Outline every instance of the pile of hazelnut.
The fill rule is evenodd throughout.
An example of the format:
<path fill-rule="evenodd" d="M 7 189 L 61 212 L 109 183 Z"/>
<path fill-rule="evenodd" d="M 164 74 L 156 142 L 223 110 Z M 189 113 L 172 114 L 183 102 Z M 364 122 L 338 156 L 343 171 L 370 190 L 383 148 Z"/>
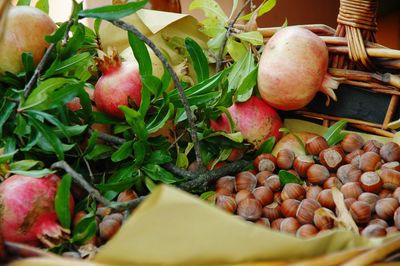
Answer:
<path fill-rule="evenodd" d="M 382 237 L 400 230 L 400 146 L 393 142 L 383 144 L 375 140 L 364 141 L 360 134 L 350 133 L 338 144 L 330 147 L 325 139 L 320 136 L 313 137 L 304 144 L 307 155 L 296 156 L 292 150 L 283 149 L 278 152 L 276 157 L 270 154 L 261 154 L 253 161 L 255 171 L 243 171 L 234 176 L 225 176 L 219 179 L 216 183 L 215 204 L 229 212 L 237 215 L 244 219 L 284 232 L 294 234 L 299 237 L 310 237 L 335 227 L 335 217 L 337 210 L 332 194 L 332 187 L 338 188 L 344 196 L 346 206 L 359 229 L 361 235 L 368 237 Z M 303 180 L 305 184 L 291 183 L 281 185 L 278 174 L 279 170 L 285 170 Z"/>

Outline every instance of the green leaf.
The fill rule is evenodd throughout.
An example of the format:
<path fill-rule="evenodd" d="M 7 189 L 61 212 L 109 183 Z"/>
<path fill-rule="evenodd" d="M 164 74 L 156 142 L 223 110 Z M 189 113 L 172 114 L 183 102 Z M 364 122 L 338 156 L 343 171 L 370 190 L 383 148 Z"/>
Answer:
<path fill-rule="evenodd" d="M 17 150 L 14 151 L 10 153 L 2 154 L 0 156 L 0 163 L 6 163 L 11 160 L 12 160 L 13 156 L 19 151 Z"/>
<path fill-rule="evenodd" d="M 70 17 L 76 19 L 76 20 L 78 19 L 78 15 L 81 10 L 83 10 L 83 2 L 82 0 L 79 4 L 76 0 L 72 0 L 73 5 L 72 10 Z"/>
<path fill-rule="evenodd" d="M 167 184 L 171 184 L 175 183 L 179 181 L 174 175 L 163 168 L 161 166 L 153 164 L 146 164 L 143 168 L 143 170 L 147 176 L 149 176 L 152 180 L 156 181 L 160 181 Z"/>
<path fill-rule="evenodd" d="M 107 158 L 114 152 L 114 149 L 111 147 L 107 145 L 103 145 L 97 144 L 99 145 L 95 145 L 92 150 L 85 155 L 85 158 L 89 160 L 97 160 Z"/>
<path fill-rule="evenodd" d="M 65 32 L 66 31 L 68 22 L 65 22 L 61 24 L 56 31 L 51 34 L 52 35 L 45 36 L 45 40 L 49 43 L 57 43 L 57 42 L 62 40 L 64 36 Z"/>
<path fill-rule="evenodd" d="M 84 154 L 86 154 L 92 151 L 94 148 L 97 142 L 98 137 L 99 133 L 98 131 L 94 130 L 89 139 L 88 138 L 88 143 L 86 148 L 84 152 Z"/>
<path fill-rule="evenodd" d="M 200 196 L 200 199 L 204 200 L 208 200 L 208 199 L 216 194 L 216 192 L 214 191 L 205 191 L 207 192 L 203 192 Z"/>
<path fill-rule="evenodd" d="M 271 153 L 273 149 L 276 142 L 276 141 L 275 137 L 270 137 L 261 145 L 259 149 L 258 149 L 256 154 L 259 155 L 263 153 Z"/>
<path fill-rule="evenodd" d="M 239 34 L 233 35 L 243 41 L 248 42 L 254 45 L 263 45 L 264 41 L 263 42 L 263 37 L 261 33 L 257 31 L 253 31 L 249 32 L 244 32 Z"/>
<path fill-rule="evenodd" d="M 245 55 L 238 61 L 233 65 L 232 70 L 229 75 L 228 78 L 229 83 L 228 88 L 228 92 L 233 91 L 240 87 L 244 80 L 256 67 L 256 66 L 251 50 L 249 49 Z"/>
<path fill-rule="evenodd" d="M 148 132 L 146 128 L 145 121 L 144 123 L 143 118 L 140 113 L 126 106 L 119 106 L 119 109 L 123 112 L 124 112 L 126 120 L 128 123 L 132 128 L 139 139 L 147 140 L 148 136 Z"/>
<path fill-rule="evenodd" d="M 141 102 L 138 111 L 141 115 L 143 117 L 145 117 L 148 110 L 150 106 L 151 98 L 150 91 L 148 88 L 147 83 L 142 81 L 143 87 L 142 85 L 141 98 Z"/>
<path fill-rule="evenodd" d="M 25 136 L 31 133 L 31 128 L 27 123 L 23 116 L 19 113 L 17 113 L 15 121 L 16 125 L 14 130 L 14 134 L 18 135 L 20 137 Z"/>
<path fill-rule="evenodd" d="M 242 134 L 239 132 L 228 133 L 221 131 L 216 131 L 218 132 L 214 132 L 208 135 L 207 138 L 212 137 L 219 136 L 223 136 L 233 141 L 238 143 L 242 143 L 244 139 Z"/>
<path fill-rule="evenodd" d="M 78 13 L 81 18 L 87 17 L 98 18 L 111 21 L 120 19 L 127 16 L 132 14 L 141 9 L 147 4 L 148 0 L 141 0 L 143 1 L 131 2 L 126 4 L 118 5 L 112 5 L 106 6 L 90 9 L 83 10 Z"/>
<path fill-rule="evenodd" d="M 151 193 L 153 190 L 156 186 L 156 185 L 149 177 L 145 177 L 144 182 L 145 180 L 145 184 L 147 188 Z"/>
<path fill-rule="evenodd" d="M 201 29 L 200 30 L 206 35 L 211 38 L 214 38 L 221 35 L 221 34 L 225 35 L 226 31 L 225 26 L 225 22 L 221 21 L 214 17 L 210 17 L 200 22 L 203 24 L 203 28 Z"/>
<path fill-rule="evenodd" d="M 36 3 L 35 7 L 41 10 L 47 14 L 49 13 L 49 5 L 48 0 L 40 0 Z"/>
<path fill-rule="evenodd" d="M 204 12 L 206 17 L 213 17 L 224 23 L 227 22 L 228 18 L 223 10 L 217 2 L 213 0 L 193 0 L 190 5 L 189 7 L 189 11 L 195 10 L 196 9 L 200 9 Z"/>
<path fill-rule="evenodd" d="M 348 134 L 344 132 L 339 132 L 341 133 L 336 134 L 329 139 L 331 140 L 327 143 L 330 145 L 335 145 L 342 141 L 346 136 Z"/>
<path fill-rule="evenodd" d="M 227 43 L 226 48 L 228 53 L 230 54 L 234 61 L 238 61 L 239 60 L 246 54 L 247 50 L 247 49 L 243 43 L 236 41 L 235 41 L 233 37 L 229 37 L 227 41 Z"/>
<path fill-rule="evenodd" d="M 192 64 L 197 76 L 197 82 L 201 82 L 209 78 L 209 72 L 208 61 L 201 47 L 194 40 L 189 37 L 188 36 L 185 40 L 185 44 L 191 59 Z"/>
<path fill-rule="evenodd" d="M 94 30 L 96 34 L 96 36 L 99 36 L 99 32 L 102 21 L 102 20 L 97 18 L 96 20 L 95 18 L 94 25 Z"/>
<path fill-rule="evenodd" d="M 20 6 L 29 6 L 31 2 L 31 0 L 18 0 L 17 5 Z"/>
<path fill-rule="evenodd" d="M 153 133 L 157 131 L 163 127 L 168 120 L 172 115 L 174 111 L 174 105 L 171 103 L 167 104 L 169 105 L 164 105 L 160 110 L 153 120 L 149 121 L 146 126 L 148 133 Z"/>
<path fill-rule="evenodd" d="M 168 151 L 164 150 L 156 150 L 150 153 L 150 154 L 146 159 L 147 164 L 148 163 L 155 164 L 159 164 L 159 165 L 171 162 L 172 160 L 172 158 Z"/>
<path fill-rule="evenodd" d="M 144 161 L 146 154 L 147 141 L 143 140 L 138 140 L 140 141 L 136 141 L 133 145 L 133 147 L 135 158 L 135 165 L 137 166 L 141 165 Z"/>
<path fill-rule="evenodd" d="M 58 75 L 63 74 L 71 70 L 72 70 L 76 69 L 78 65 L 86 64 L 90 61 L 92 57 L 90 53 L 86 52 L 80 54 L 76 54 L 63 61 L 58 63 L 56 68 L 50 72 L 46 71 L 44 79 L 50 76 L 51 75 Z"/>
<path fill-rule="evenodd" d="M 276 0 L 267 0 L 266 2 L 265 0 L 261 7 L 258 11 L 257 17 L 259 17 L 263 15 L 273 9 L 276 4 Z M 251 13 L 249 14 L 248 14 L 239 18 L 239 20 L 250 20 L 252 16 L 252 13 Z"/>
<path fill-rule="evenodd" d="M 43 162 L 35 160 L 31 160 L 29 159 L 27 160 L 23 160 L 10 163 L 10 170 L 13 171 L 27 171 L 38 165 L 42 166 L 42 167 L 44 166 Z"/>
<path fill-rule="evenodd" d="M 70 201 L 70 192 L 72 180 L 71 176 L 67 174 L 63 176 L 61 181 L 57 189 L 57 192 L 55 198 L 55 210 L 57 214 L 58 219 L 63 227 L 67 229 L 69 229 L 71 224 Z"/>
<path fill-rule="evenodd" d="M 253 89 L 257 82 L 258 68 L 259 67 L 256 67 L 245 77 L 239 87 L 235 93 L 235 95 L 236 101 L 240 102 L 244 102 L 248 100 L 251 96 L 253 91 Z"/>
<path fill-rule="evenodd" d="M 9 172 L 18 175 L 31 176 L 29 177 L 39 178 L 44 177 L 50 174 L 56 173 L 56 171 L 45 168 L 44 169 L 38 170 L 31 170 L 27 171 L 19 170 L 12 170 Z"/>
<path fill-rule="evenodd" d="M 33 89 L 31 93 L 26 100 L 19 109 L 24 110 L 40 106 L 42 110 L 53 102 L 53 94 L 58 90 L 66 89 L 66 85 L 76 84 L 78 82 L 75 80 L 64 78 L 50 78 L 39 83 L 39 85 L 34 89 Z M 77 95 L 72 95 L 75 96 Z"/>
<path fill-rule="evenodd" d="M 328 129 L 323 136 L 327 141 L 329 146 L 336 144 L 336 143 L 333 142 L 336 141 L 340 139 L 340 137 L 339 137 L 342 133 L 343 128 L 347 125 L 347 121 L 345 120 L 341 120 L 337 122 L 330 127 Z"/>
<path fill-rule="evenodd" d="M 133 147 L 133 141 L 127 141 L 120 146 L 117 151 L 116 151 L 112 154 L 111 159 L 114 162 L 118 162 L 123 160 L 127 158 L 131 155 L 132 155 Z"/>
<path fill-rule="evenodd" d="M 238 4 L 239 1 L 237 0 L 233 0 L 232 6 L 231 13 L 229 17 L 229 20 L 232 19 L 235 12 L 237 8 Z"/>
<path fill-rule="evenodd" d="M 16 103 L 8 101 L 6 101 L 4 105 L 0 107 L 0 137 L 1 137 L 3 129 L 4 124 L 5 124 L 11 115 L 13 112 L 14 114 L 14 108 L 16 107 Z"/>
<path fill-rule="evenodd" d="M 35 68 L 34 63 L 33 56 L 31 52 L 26 53 L 25 51 L 21 56 L 24 69 L 26 73 L 31 73 L 33 72 Z"/>
<path fill-rule="evenodd" d="M 94 236 L 95 236 L 97 229 L 97 224 L 94 213 L 90 213 L 80 220 L 76 226 L 74 226 L 72 237 L 72 242 L 75 243 L 80 243 L 78 244 L 84 243 L 88 240 L 89 240 Z"/>
<path fill-rule="evenodd" d="M 145 88 L 147 94 L 150 92 L 157 97 L 162 94 L 163 90 L 164 90 L 163 87 L 162 81 L 158 78 L 155 76 L 152 75 L 148 76 L 141 76 L 143 88 Z M 147 111 L 147 107 L 149 106 L 146 106 L 146 113 Z M 143 96 L 143 91 L 142 94 Z"/>
<path fill-rule="evenodd" d="M 185 169 L 189 166 L 189 160 L 186 154 L 181 152 L 180 154 L 179 152 L 176 160 L 176 166 L 180 168 Z"/>
<path fill-rule="evenodd" d="M 41 122 L 31 115 L 28 114 L 29 118 L 29 120 L 32 124 L 42 135 L 47 141 L 51 146 L 56 154 L 59 160 L 63 160 L 64 158 L 64 153 L 62 144 L 60 140 L 50 128 Z"/>
<path fill-rule="evenodd" d="M 144 42 L 131 32 L 128 32 L 128 38 L 130 46 L 137 61 L 138 62 L 140 62 L 139 67 L 140 75 L 143 76 L 147 76 L 152 75 L 152 62 L 148 51 L 146 46 Z"/>
<path fill-rule="evenodd" d="M 302 184 L 304 183 L 301 179 L 287 171 L 284 170 L 280 170 L 278 174 L 281 186 L 282 187 L 289 183 L 293 183 Z"/>

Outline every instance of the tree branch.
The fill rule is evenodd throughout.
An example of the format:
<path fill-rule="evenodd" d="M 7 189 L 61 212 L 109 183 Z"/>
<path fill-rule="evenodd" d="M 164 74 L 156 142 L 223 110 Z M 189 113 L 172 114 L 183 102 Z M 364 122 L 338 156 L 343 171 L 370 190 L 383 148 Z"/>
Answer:
<path fill-rule="evenodd" d="M 41 72 L 49 59 L 51 54 L 55 48 L 56 47 L 56 43 L 51 43 L 53 44 L 50 44 L 45 53 L 41 59 L 34 72 L 31 78 L 24 88 L 24 97 L 26 98 L 35 85 L 41 73 Z M 63 42 L 66 42 L 70 29 L 72 26 L 74 22 L 71 18 L 68 22 L 63 38 Z"/>
<path fill-rule="evenodd" d="M 251 3 L 253 1 L 251 0 L 247 0 L 245 4 L 244 3 L 241 9 L 233 20 L 231 20 L 229 24 L 223 40 L 222 44 L 220 48 L 219 53 L 216 59 L 216 72 L 218 72 L 220 71 L 223 59 L 223 56 L 226 44 L 236 21 L 238 20 L 240 16 L 243 12 L 247 5 Z"/>
<path fill-rule="evenodd" d="M 168 61 L 162 53 L 152 41 L 141 33 L 136 27 L 125 22 L 120 20 L 116 20 L 114 21 L 108 21 L 116 26 L 132 33 L 149 46 L 153 50 L 156 55 L 161 61 L 170 74 L 178 92 L 181 101 L 184 107 L 185 112 L 188 120 L 191 138 L 193 142 L 196 160 L 201 170 L 205 169 L 204 164 L 201 158 L 200 148 L 200 144 L 197 136 L 197 132 L 195 124 L 196 122 L 196 118 L 190 107 L 189 103 L 182 86 L 177 75 Z"/>

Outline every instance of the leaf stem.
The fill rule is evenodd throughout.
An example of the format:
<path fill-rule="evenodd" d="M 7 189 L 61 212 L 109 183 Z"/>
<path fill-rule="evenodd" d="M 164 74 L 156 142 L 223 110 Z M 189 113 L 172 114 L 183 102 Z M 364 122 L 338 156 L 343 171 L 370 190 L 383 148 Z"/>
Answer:
<path fill-rule="evenodd" d="M 247 0 L 243 5 L 241 8 L 241 9 L 237 14 L 233 20 L 231 20 L 229 24 L 219 51 L 216 62 L 216 72 L 219 72 L 221 68 L 223 60 L 223 56 L 225 47 L 227 43 L 229 37 L 234 27 L 234 25 L 241 15 L 246 7 L 246 6 L 252 2 L 252 0 Z"/>
<path fill-rule="evenodd" d="M 36 68 L 31 78 L 24 88 L 24 98 L 26 98 L 34 87 L 41 73 L 41 72 L 48 61 L 52 53 L 56 46 L 56 43 L 51 43 L 44 54 Z M 68 22 L 65 33 L 64 32 L 63 42 L 65 43 L 68 39 L 70 29 L 74 23 L 74 20 L 70 19 Z"/>
<path fill-rule="evenodd" d="M 190 133 L 194 146 L 196 161 L 200 167 L 201 171 L 205 170 L 204 164 L 201 158 L 200 148 L 200 144 L 198 139 L 197 134 L 195 123 L 196 123 L 196 118 L 190 107 L 189 103 L 178 77 L 173 68 L 165 57 L 162 53 L 152 41 L 141 33 L 136 27 L 125 22 L 120 20 L 116 20 L 114 21 L 108 21 L 116 26 L 132 33 L 149 46 L 153 50 L 156 55 L 161 61 L 170 74 L 178 92 L 181 101 L 184 107 L 185 112 L 187 116 L 189 125 Z"/>

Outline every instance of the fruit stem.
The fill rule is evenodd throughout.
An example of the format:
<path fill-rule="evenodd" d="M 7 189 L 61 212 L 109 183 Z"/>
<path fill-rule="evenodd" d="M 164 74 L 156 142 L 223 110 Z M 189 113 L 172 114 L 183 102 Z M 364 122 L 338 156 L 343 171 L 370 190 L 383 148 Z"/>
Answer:
<path fill-rule="evenodd" d="M 200 144 L 197 136 L 196 125 L 195 127 L 196 118 L 190 107 L 188 100 L 185 94 L 182 86 L 177 75 L 168 61 L 162 53 L 152 41 L 141 33 L 136 27 L 125 22 L 121 20 L 107 20 L 112 24 L 122 29 L 130 32 L 136 36 L 150 47 L 163 64 L 168 71 L 172 78 L 178 92 L 181 101 L 188 119 L 190 135 L 194 145 L 194 149 L 195 153 L 196 161 L 199 166 L 199 171 L 203 172 L 207 171 L 201 158 L 200 148 Z"/>
<path fill-rule="evenodd" d="M 327 96 L 326 106 L 328 106 L 331 98 L 335 101 L 337 101 L 337 98 L 335 93 L 334 90 L 336 90 L 340 84 L 340 81 L 345 79 L 339 78 L 335 78 L 327 73 L 324 77 L 320 90 L 323 93 Z"/>

